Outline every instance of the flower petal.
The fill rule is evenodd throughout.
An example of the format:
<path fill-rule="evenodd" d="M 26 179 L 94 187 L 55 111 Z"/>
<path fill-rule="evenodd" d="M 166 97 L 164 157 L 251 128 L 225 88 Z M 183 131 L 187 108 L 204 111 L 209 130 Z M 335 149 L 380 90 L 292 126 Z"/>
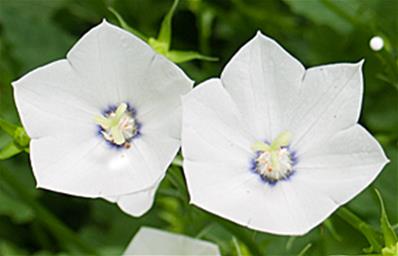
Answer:
<path fill-rule="evenodd" d="M 123 255 L 127 256 L 134 255 L 188 255 L 199 255 L 216 256 L 221 255 L 217 245 L 206 241 L 196 239 L 186 236 L 163 231 L 152 228 L 142 227 L 137 233 L 126 250 Z"/>
<path fill-rule="evenodd" d="M 196 87 L 193 91 L 183 98 L 183 119 L 182 142 L 182 151 L 184 158 L 184 170 L 191 199 L 195 198 L 202 190 L 208 186 L 217 186 L 219 181 L 228 183 L 231 179 L 238 180 L 251 178 L 252 174 L 249 170 L 251 158 L 253 154 L 250 147 L 254 140 L 246 131 L 245 124 L 242 122 L 240 114 L 231 98 L 223 87 L 219 79 L 211 79 Z M 191 162 L 198 163 L 207 163 L 213 166 L 214 172 L 209 173 L 205 170 L 197 170 L 189 167 Z"/>
<path fill-rule="evenodd" d="M 15 101 L 23 124 L 28 134 L 32 138 L 36 138 L 44 136 L 56 136 L 59 134 L 71 134 L 75 131 L 89 130 L 94 124 L 94 116 L 99 112 L 90 104 L 93 98 L 92 91 L 88 91 L 84 86 L 78 76 L 74 73 L 72 68 L 66 60 L 59 60 L 35 70 L 13 83 Z"/>
<path fill-rule="evenodd" d="M 67 58 L 75 70 L 91 89 L 96 92 L 96 96 L 103 100 L 101 108 L 111 105 L 126 101 L 133 105 L 140 112 L 145 112 L 156 107 L 160 109 L 166 108 L 162 114 L 178 105 L 180 101 L 179 96 L 189 91 L 192 87 L 193 82 L 189 79 L 179 67 L 164 57 L 154 52 L 152 48 L 140 39 L 133 35 L 113 25 L 108 23 L 104 20 L 101 24 L 91 30 L 81 38 L 77 44 L 68 53 Z"/>
<path fill-rule="evenodd" d="M 34 175 L 36 179 L 38 187 L 72 195 L 91 197 L 111 196 L 125 194 L 143 190 L 153 186 L 155 183 L 165 173 L 156 170 L 143 158 L 139 149 L 133 146 L 129 149 L 118 150 L 109 145 L 99 137 L 91 136 L 93 137 L 79 136 L 75 138 L 65 137 L 47 137 L 31 141 L 31 159 Z"/>
<path fill-rule="evenodd" d="M 292 147 L 297 150 L 298 155 L 302 154 L 312 146 L 320 143 L 335 133 L 350 127 L 356 124 L 359 117 L 361 106 L 363 90 L 363 81 L 361 68 L 363 61 L 356 64 L 335 64 L 316 67 L 307 70 L 303 83 L 295 101 L 295 112 L 289 117 L 290 123 L 285 127 L 293 133 Z"/>
<path fill-rule="evenodd" d="M 255 141 L 250 135 L 234 102 L 223 87 L 219 79 L 211 79 L 196 87 L 193 91 L 183 98 L 183 116 L 182 149 L 184 158 L 188 160 L 199 161 L 207 161 L 224 162 L 230 160 L 234 162 L 242 162 L 242 155 L 247 162 L 252 153 L 250 147 Z"/>
<path fill-rule="evenodd" d="M 280 127 L 283 127 L 287 121 L 286 117 L 289 116 L 294 107 L 292 99 L 297 94 L 305 69 L 300 63 L 273 40 L 265 36 L 258 32 L 256 36 L 239 50 L 226 66 L 222 73 L 221 78 L 223 83 L 242 113 L 245 122 L 249 124 L 253 135 L 259 140 L 271 140 L 281 132 Z"/>
<path fill-rule="evenodd" d="M 294 174 L 290 180 L 280 181 L 276 185 L 271 185 L 265 182 L 256 174 L 251 172 L 246 168 L 232 165 L 197 162 L 186 160 L 184 162 L 184 168 L 187 178 L 189 191 L 191 196 L 191 203 L 203 209 L 244 226 L 263 232 L 267 232 L 282 235 L 301 235 L 307 232 L 322 221 L 331 213 L 330 209 L 334 209 L 338 206 L 330 199 L 320 194 L 312 193 L 314 192 L 296 181 Z"/>
<path fill-rule="evenodd" d="M 331 137 L 321 145 L 313 148 L 301 156 L 298 163 L 297 170 L 297 174 L 294 178 L 300 183 L 312 189 L 316 193 L 320 194 L 333 200 L 337 205 L 341 205 L 349 201 L 369 185 L 378 175 L 388 161 L 379 143 L 360 125 L 356 125 L 348 129 L 340 132 Z"/>
<path fill-rule="evenodd" d="M 126 100 L 126 96 L 130 90 L 134 90 L 136 98 L 139 98 L 145 86 L 141 83 L 144 77 L 148 75 L 147 70 L 156 54 L 145 42 L 130 33 L 110 24 L 104 20 L 101 24 L 93 28 L 80 39 L 67 54 L 67 58 L 74 70 L 84 82 L 85 87 L 92 92 L 99 101 L 100 105 L 95 106 L 100 109 L 103 109 L 110 105 L 117 105 L 121 102 Z"/>
<path fill-rule="evenodd" d="M 152 206 L 155 198 L 155 194 L 158 187 L 160 183 L 160 180 L 156 185 L 148 189 L 141 191 L 129 194 L 122 195 L 113 197 L 109 196 L 103 197 L 107 200 L 117 204 L 121 210 L 130 215 L 135 217 L 139 217 L 146 213 Z"/>
<path fill-rule="evenodd" d="M 130 94 L 134 97 L 133 102 L 137 102 L 138 118 L 142 123 L 147 124 L 144 129 L 148 128 L 155 129 L 160 125 L 162 130 L 164 128 L 172 130 L 177 129 L 178 138 L 180 133 L 180 121 L 171 118 L 171 121 L 167 122 L 173 114 L 178 113 L 178 118 L 181 119 L 181 111 L 179 108 L 181 105 L 181 96 L 186 94 L 192 89 L 193 83 L 180 68 L 161 55 L 156 55 L 149 66 L 147 71 L 150 76 L 145 76 L 141 83 L 144 85 L 145 93 L 140 95 L 139 99 L 135 99 L 135 91 L 141 88 L 131 88 Z"/>

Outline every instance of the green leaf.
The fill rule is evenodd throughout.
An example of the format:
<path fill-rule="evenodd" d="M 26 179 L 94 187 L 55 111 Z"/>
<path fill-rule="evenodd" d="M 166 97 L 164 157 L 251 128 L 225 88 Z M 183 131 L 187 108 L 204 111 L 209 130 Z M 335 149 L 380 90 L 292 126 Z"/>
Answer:
<path fill-rule="evenodd" d="M 180 63 L 189 61 L 194 60 L 214 61 L 218 61 L 218 58 L 214 57 L 206 56 L 201 54 L 197 52 L 191 51 L 181 51 L 171 50 L 166 53 L 166 57 L 170 59 L 172 61 L 176 63 Z"/>
<path fill-rule="evenodd" d="M 162 22 L 159 34 L 157 40 L 158 41 L 165 44 L 166 48 L 166 51 L 168 51 L 170 47 L 171 42 L 172 26 L 172 18 L 176 8 L 179 2 L 179 0 L 174 0 L 173 4 L 169 11 L 164 18 Z"/>
<path fill-rule="evenodd" d="M 18 247 L 6 241 L 0 241 L 0 255 L 28 255 L 28 253 L 21 248 Z"/>
<path fill-rule="evenodd" d="M 111 7 L 109 7 L 108 10 L 113 13 L 115 17 L 116 17 L 118 21 L 120 26 L 124 29 L 135 35 L 141 39 L 145 41 L 148 41 L 148 39 L 145 35 L 128 25 L 122 17 L 116 10 Z"/>
<path fill-rule="evenodd" d="M 381 218 L 380 216 L 381 229 L 384 237 L 385 245 L 386 247 L 390 247 L 394 246 L 397 242 L 397 237 L 390 223 L 387 215 L 382 197 L 380 193 L 376 188 L 375 190 L 376 194 L 379 200 L 381 209 Z"/>
<path fill-rule="evenodd" d="M 19 127 L 13 124 L 8 122 L 8 121 L 1 119 L 0 120 L 0 129 L 1 129 L 8 134 L 13 137 L 14 137 L 15 130 Z"/>
<path fill-rule="evenodd" d="M 16 155 L 23 151 L 23 148 L 22 148 L 14 142 L 16 141 L 11 141 L 11 142 L 1 149 L 0 150 L 0 160 L 4 160 Z"/>
<path fill-rule="evenodd" d="M 14 222 L 19 223 L 25 223 L 30 221 L 34 218 L 34 214 L 31 208 L 17 199 L 9 195 L 4 191 L 0 190 L 0 215 L 2 215 L 9 216 Z"/>
<path fill-rule="evenodd" d="M 322 25 L 326 25 L 330 27 L 339 32 L 344 33 L 350 32 L 353 28 L 353 23 L 355 22 L 351 16 L 357 15 L 358 3 L 355 1 L 337 1 L 309 0 L 302 1 L 292 0 L 284 0 L 285 3 L 291 7 L 292 11 L 307 18 L 315 23 Z"/>
<path fill-rule="evenodd" d="M 65 3 L 65 1 L 34 0 L 36 1 L 1 1 L 0 16 L 0 22 L 2 26 L 2 35 L 11 46 L 10 53 L 21 66 L 22 72 L 26 71 L 55 59 L 63 58 L 66 52 L 73 44 L 74 38 L 54 21 L 54 17 L 58 11 Z"/>

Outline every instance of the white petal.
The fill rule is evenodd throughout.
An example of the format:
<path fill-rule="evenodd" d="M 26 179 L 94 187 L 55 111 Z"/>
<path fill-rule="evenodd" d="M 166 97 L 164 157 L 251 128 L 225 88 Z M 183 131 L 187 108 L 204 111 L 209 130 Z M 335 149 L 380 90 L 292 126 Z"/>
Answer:
<path fill-rule="evenodd" d="M 165 131 L 172 134 L 174 137 L 179 138 L 180 134 L 181 107 L 181 96 L 186 94 L 192 89 L 193 83 L 184 73 L 180 68 L 161 55 L 157 55 L 153 59 L 147 71 L 149 75 L 144 77 L 141 83 L 142 88 L 132 88 L 130 93 L 133 98 L 133 102 L 137 102 L 137 118 L 144 124 L 143 129 Z M 135 97 L 135 91 L 140 89 L 146 93 L 140 94 L 140 97 Z"/>
<path fill-rule="evenodd" d="M 133 146 L 128 150 L 124 149 L 116 149 L 106 143 L 99 135 L 95 138 L 94 133 L 92 137 L 76 136 L 75 138 L 63 137 L 47 137 L 31 141 L 31 159 L 34 175 L 36 179 L 38 187 L 73 195 L 89 197 L 96 197 L 118 195 L 130 193 L 146 189 L 153 186 L 165 173 L 155 169 L 152 162 L 148 162 L 146 158 L 142 156 L 140 149 Z"/>
<path fill-rule="evenodd" d="M 130 88 L 135 88 L 146 87 L 141 83 L 144 77 L 148 75 L 147 70 L 155 56 L 155 52 L 143 41 L 131 34 L 115 26 L 108 23 L 104 20 L 101 24 L 93 28 L 82 37 L 67 54 L 67 58 L 74 70 L 84 82 L 86 88 L 92 91 L 99 100 L 98 108 L 105 108 L 109 105 L 116 105 L 122 101 L 126 100 L 127 93 Z M 142 90 L 135 90 L 135 94 L 139 96 Z"/>
<path fill-rule="evenodd" d="M 252 153 L 250 148 L 254 140 L 249 134 L 238 110 L 231 98 L 222 86 L 221 81 L 217 79 L 211 79 L 196 87 L 193 91 L 183 98 L 183 118 L 182 147 L 184 158 L 188 160 L 224 162 L 229 160 L 238 162 L 242 162 L 242 155 L 244 161 L 248 161 L 248 159 Z"/>
<path fill-rule="evenodd" d="M 388 161 L 379 143 L 360 125 L 356 125 L 346 130 L 342 131 L 331 137 L 321 145 L 313 148 L 300 157 L 297 168 L 297 176 L 292 177 L 302 184 L 312 189 L 314 193 L 321 194 L 333 201 L 338 205 L 342 205 L 350 200 L 358 194 L 370 184 L 378 175 Z"/>
<path fill-rule="evenodd" d="M 179 97 L 189 91 L 192 87 L 192 81 L 173 63 L 162 56 L 155 53 L 152 48 L 140 39 L 133 35 L 119 28 L 104 21 L 103 23 L 92 29 L 85 35 L 79 41 L 70 51 L 67 56 L 71 64 L 90 88 L 96 91 L 98 97 L 102 99 L 102 104 L 101 108 L 124 101 L 126 101 L 133 105 L 138 110 L 139 114 L 156 108 L 164 111 L 161 113 L 168 113 L 179 105 L 180 101 Z"/>
<path fill-rule="evenodd" d="M 324 220 L 330 213 L 330 208 L 335 208 L 336 204 L 331 200 L 323 195 L 315 194 L 307 188 L 294 180 L 295 176 L 292 176 L 291 180 L 281 181 L 275 185 L 271 185 L 262 181 L 258 174 L 252 173 L 248 167 L 189 161 L 185 159 L 184 164 L 184 168 L 187 178 L 188 186 L 191 197 L 191 203 L 203 209 L 244 226 L 263 232 L 284 235 L 302 235 L 318 224 L 320 220 Z"/>
<path fill-rule="evenodd" d="M 76 74 L 66 60 L 60 60 L 37 69 L 24 76 L 19 80 L 13 83 L 15 101 L 23 124 L 28 134 L 32 138 L 37 138 L 43 136 L 55 136 L 59 134 L 68 134 L 75 133 L 77 130 L 81 132 L 86 131 L 95 126 L 94 117 L 99 111 L 92 106 L 93 92 L 85 88 Z"/>
<path fill-rule="evenodd" d="M 193 91 L 183 98 L 183 119 L 182 142 L 182 151 L 184 158 L 184 170 L 191 199 L 193 202 L 195 197 L 200 196 L 203 190 L 213 186 L 218 186 L 218 181 L 228 183 L 234 180 L 247 179 L 253 177 L 249 170 L 251 158 L 253 154 L 250 148 L 254 140 L 246 131 L 245 124 L 243 123 L 239 112 L 231 98 L 222 86 L 221 81 L 217 79 L 211 79 L 196 87 Z M 208 171 L 189 167 L 191 162 L 200 164 L 207 163 L 214 168 Z"/>
<path fill-rule="evenodd" d="M 152 228 L 144 227 L 138 231 L 126 250 L 123 255 L 127 256 L 138 255 L 166 255 L 170 256 L 179 255 L 201 255 L 214 256 L 221 255 L 217 245 L 206 241 L 196 239 L 186 236 L 163 231 Z"/>
<path fill-rule="evenodd" d="M 112 196 L 103 197 L 107 200 L 111 202 L 116 203 L 120 208 L 122 210 L 126 213 L 135 217 L 139 217 L 146 213 L 152 206 L 155 198 L 155 194 L 158 187 L 160 183 L 160 180 L 156 185 L 148 189 L 134 193 L 117 196 L 111 197 Z"/>
<path fill-rule="evenodd" d="M 245 121 L 249 124 L 253 135 L 259 140 L 270 140 L 277 136 L 282 131 L 281 129 L 287 121 L 286 117 L 289 116 L 294 107 L 292 99 L 297 93 L 305 70 L 303 66 L 272 39 L 266 37 L 259 32 L 256 36 L 239 50 L 226 66 L 221 76 L 221 78 L 226 89 L 231 95 L 242 113 Z"/>
<path fill-rule="evenodd" d="M 295 101 L 295 111 L 289 118 L 290 122 L 285 129 L 291 130 L 294 137 L 292 142 L 292 146 L 296 149 L 298 154 L 302 154 L 312 146 L 320 143 L 335 133 L 352 126 L 356 124 L 358 120 L 360 112 L 363 91 L 362 62 L 355 64 L 337 64 L 315 67 L 307 70 L 303 83 Z"/>

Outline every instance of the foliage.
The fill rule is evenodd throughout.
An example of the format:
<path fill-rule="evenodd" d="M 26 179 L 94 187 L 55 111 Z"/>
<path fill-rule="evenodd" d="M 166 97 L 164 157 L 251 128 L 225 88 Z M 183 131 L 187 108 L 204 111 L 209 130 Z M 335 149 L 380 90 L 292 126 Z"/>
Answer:
<path fill-rule="evenodd" d="M 0 127 L 0 160 L 25 150 L 28 143 L 26 135 L 18 127 L 10 124 L 18 124 L 18 118 L 13 102 L 11 82 L 35 67 L 63 57 L 77 39 L 85 32 L 104 18 L 140 36 L 160 52 L 176 62 L 186 62 L 180 65 L 197 83 L 220 73 L 223 66 L 240 46 L 259 30 L 276 39 L 307 66 L 343 61 L 354 62 L 364 59 L 365 89 L 363 113 L 360 122 L 376 136 L 386 150 L 391 162 L 373 184 L 339 212 L 304 237 L 284 237 L 254 232 L 219 218 L 190 205 L 182 173 L 177 160 L 170 169 L 157 194 L 155 205 L 149 213 L 139 219 L 130 217 L 122 213 L 117 206 L 99 199 L 93 200 L 72 197 L 36 189 L 27 154 L 23 153 L 13 158 L 0 162 L 0 255 L 32 254 L 37 255 L 72 255 L 78 252 L 86 252 L 107 255 L 121 253 L 141 225 L 153 226 L 217 242 L 225 255 L 303 255 L 364 254 L 363 248 L 373 247 L 365 253 L 392 255 L 397 248 L 396 233 L 398 226 L 398 39 L 398 0 L 354 0 L 346 1 L 320 0 L 188 0 L 174 1 L 152 0 L 58 0 L 54 1 L 44 0 L 14 1 L 0 0 Z M 385 48 L 379 52 L 372 51 L 368 45 L 370 37 L 380 35 L 385 40 Z M 216 60 L 205 56 L 217 56 L 219 61 L 207 62 L 199 60 Z M 385 201 L 381 205 L 381 218 L 379 202 L 380 193 Z M 381 192 L 374 193 L 374 186 Z"/>

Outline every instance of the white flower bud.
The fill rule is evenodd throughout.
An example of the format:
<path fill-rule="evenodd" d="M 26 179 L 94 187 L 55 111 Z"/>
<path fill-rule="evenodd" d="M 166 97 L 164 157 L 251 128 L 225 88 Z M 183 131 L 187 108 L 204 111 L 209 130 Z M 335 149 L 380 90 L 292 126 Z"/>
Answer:
<path fill-rule="evenodd" d="M 379 51 L 383 48 L 384 44 L 384 42 L 382 38 L 378 36 L 374 36 L 370 41 L 369 46 L 370 44 L 370 48 L 374 51 Z"/>

